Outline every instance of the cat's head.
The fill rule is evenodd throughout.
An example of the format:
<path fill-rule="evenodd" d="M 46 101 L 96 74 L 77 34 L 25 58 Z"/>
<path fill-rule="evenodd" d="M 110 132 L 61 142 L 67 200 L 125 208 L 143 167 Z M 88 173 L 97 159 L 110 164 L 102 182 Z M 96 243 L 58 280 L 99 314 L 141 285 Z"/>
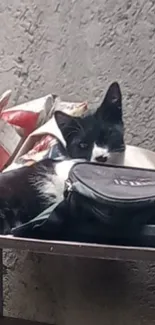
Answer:
<path fill-rule="evenodd" d="M 124 127 L 122 117 L 122 100 L 121 91 L 119 86 L 117 82 L 114 82 L 109 88 L 102 103 L 98 108 L 94 114 L 87 115 L 80 117 L 73 117 L 63 112 L 59 111 L 55 111 L 55 119 L 60 130 L 66 142 L 66 147 L 68 154 L 70 158 L 79 158 L 94 161 L 98 161 L 102 162 L 106 161 L 112 152 L 116 152 L 124 150 Z"/>
<path fill-rule="evenodd" d="M 96 123 L 97 125 L 97 120 L 94 115 L 88 115 L 80 117 L 74 117 L 67 114 L 61 111 L 56 111 L 55 114 L 55 119 L 64 139 L 65 139 L 67 152 L 70 158 L 77 159 L 77 158 L 82 159 L 91 160 L 93 148 L 97 137 L 97 128 Z"/>
<path fill-rule="evenodd" d="M 102 162 L 103 162 L 114 152 L 119 152 L 124 151 L 125 147 L 124 140 L 124 126 L 122 112 L 122 96 L 119 84 L 115 82 L 110 85 L 107 91 L 103 101 L 100 106 L 96 109 L 95 117 L 97 121 L 97 126 L 98 130 L 92 155 L 92 160 L 96 160 Z"/>

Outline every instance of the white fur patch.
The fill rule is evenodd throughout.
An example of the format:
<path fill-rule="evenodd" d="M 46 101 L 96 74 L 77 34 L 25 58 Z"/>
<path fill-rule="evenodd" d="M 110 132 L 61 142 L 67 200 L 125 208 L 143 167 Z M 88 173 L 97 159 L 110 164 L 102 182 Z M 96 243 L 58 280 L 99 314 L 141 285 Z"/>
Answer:
<path fill-rule="evenodd" d="M 59 193 L 63 193 L 62 190 L 61 185 L 58 179 L 55 174 L 53 174 L 51 170 L 48 170 L 48 168 L 43 168 L 41 171 L 38 167 L 38 174 L 29 178 L 29 180 L 31 183 L 37 190 L 39 194 L 40 198 L 44 199 L 47 203 L 48 204 L 52 204 L 54 199 L 55 198 L 59 197 Z"/>
<path fill-rule="evenodd" d="M 111 155 L 110 154 L 109 151 L 107 147 L 100 147 L 95 144 L 94 145 L 92 152 L 91 161 L 96 161 L 96 158 L 100 157 L 107 158 Z"/>
<path fill-rule="evenodd" d="M 33 179 L 31 179 L 31 183 L 36 187 L 39 193 L 40 197 L 41 197 L 48 201 L 48 203 L 52 204 L 53 197 L 58 198 L 62 197 L 63 199 L 63 194 L 65 182 L 67 179 L 70 171 L 73 165 L 77 162 L 82 161 L 78 159 L 74 159 L 76 160 L 65 160 L 61 162 L 56 163 L 55 165 L 55 169 L 54 174 L 50 173 L 46 168 L 39 172 L 39 169 L 38 171 L 38 175 Z"/>
<path fill-rule="evenodd" d="M 55 172 L 58 176 L 61 181 L 63 182 L 67 180 L 69 173 L 72 167 L 75 163 L 75 161 L 73 160 L 64 160 L 64 161 L 57 163 L 55 168 Z"/>

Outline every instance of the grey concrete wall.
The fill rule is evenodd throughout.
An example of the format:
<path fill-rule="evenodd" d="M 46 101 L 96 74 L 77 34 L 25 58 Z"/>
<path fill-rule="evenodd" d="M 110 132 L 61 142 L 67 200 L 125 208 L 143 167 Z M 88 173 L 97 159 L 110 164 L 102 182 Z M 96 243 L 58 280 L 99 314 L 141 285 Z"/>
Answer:
<path fill-rule="evenodd" d="M 83 100 L 88 99 L 91 105 L 99 103 L 111 81 L 118 80 L 122 86 L 124 109 L 124 115 L 126 126 L 126 138 L 128 142 L 155 149 L 155 0 L 149 0 L 28 0 L 0 0 L 0 92 L 10 87 L 14 90 L 13 102 L 18 103 L 51 92 L 60 94 L 64 99 Z M 122 325 L 155 324 L 155 264 L 96 261 L 82 260 L 74 258 L 50 257 L 33 255 L 22 252 L 6 251 L 4 255 L 5 287 L 5 310 L 6 314 L 34 319 L 60 325 L 71 325 L 118 324 Z"/>

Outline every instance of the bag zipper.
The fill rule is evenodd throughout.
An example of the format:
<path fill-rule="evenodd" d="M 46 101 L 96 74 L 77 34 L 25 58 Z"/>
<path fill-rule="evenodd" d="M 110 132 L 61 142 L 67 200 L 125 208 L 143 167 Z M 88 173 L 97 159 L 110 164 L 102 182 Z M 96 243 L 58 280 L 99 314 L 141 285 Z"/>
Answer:
<path fill-rule="evenodd" d="M 71 179 L 67 179 L 67 181 L 65 183 L 65 190 L 68 190 L 66 191 L 71 192 L 72 190 L 72 185 L 73 185 L 70 180 Z"/>

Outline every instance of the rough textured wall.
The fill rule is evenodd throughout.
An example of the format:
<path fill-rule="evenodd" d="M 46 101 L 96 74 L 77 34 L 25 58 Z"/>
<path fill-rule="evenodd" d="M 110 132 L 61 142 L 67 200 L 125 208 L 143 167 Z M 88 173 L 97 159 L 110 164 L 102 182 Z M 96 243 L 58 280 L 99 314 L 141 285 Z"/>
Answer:
<path fill-rule="evenodd" d="M 0 88 L 1 92 L 9 87 L 14 89 L 13 103 L 18 103 L 51 92 L 58 93 L 65 99 L 83 100 L 88 99 L 92 106 L 100 102 L 110 82 L 116 80 L 120 82 L 122 88 L 124 103 L 124 115 L 126 126 L 126 138 L 129 143 L 138 144 L 155 149 L 155 115 L 154 111 L 155 95 L 155 0 L 86 0 L 82 1 L 74 0 L 0 0 Z M 4 254 L 5 274 L 5 309 L 7 314 L 39 320 L 44 320 L 50 323 L 60 325 L 66 325 L 123 324 L 155 324 L 155 265 L 143 263 L 130 263 L 84 260 L 72 258 L 37 256 L 25 253 L 17 253 L 7 250 Z"/>

